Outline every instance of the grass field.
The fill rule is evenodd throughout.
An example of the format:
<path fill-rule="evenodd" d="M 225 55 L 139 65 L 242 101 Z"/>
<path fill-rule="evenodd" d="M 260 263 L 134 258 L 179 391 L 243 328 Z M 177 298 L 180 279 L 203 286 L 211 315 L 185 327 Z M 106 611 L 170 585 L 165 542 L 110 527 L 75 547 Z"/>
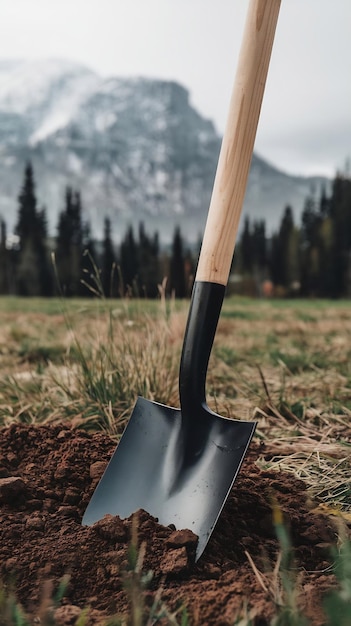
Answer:
<path fill-rule="evenodd" d="M 256 461 L 260 467 L 290 472 L 304 481 L 318 509 L 351 525 L 351 452 L 350 430 L 351 406 L 351 302 L 258 300 L 227 298 L 224 304 L 210 361 L 207 382 L 207 398 L 209 406 L 221 415 L 258 421 L 255 440 L 261 442 L 265 453 Z M 178 407 L 178 367 L 189 303 L 176 301 L 115 300 L 53 300 L 0 298 L 0 427 L 14 422 L 35 423 L 56 423 L 68 420 L 72 425 L 91 430 L 103 429 L 117 439 L 122 431 L 138 395 Z M 351 572 L 348 573 L 349 596 L 347 602 L 351 603 Z"/>

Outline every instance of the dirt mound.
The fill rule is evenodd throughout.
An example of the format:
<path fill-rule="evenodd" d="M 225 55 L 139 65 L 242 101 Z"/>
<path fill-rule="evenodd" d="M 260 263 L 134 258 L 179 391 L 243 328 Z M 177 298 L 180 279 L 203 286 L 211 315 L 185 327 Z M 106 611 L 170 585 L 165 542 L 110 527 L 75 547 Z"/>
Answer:
<path fill-rule="evenodd" d="M 102 624 L 104 616 L 127 611 L 129 599 L 126 579 L 132 556 L 131 545 L 138 519 L 138 541 L 143 557 L 142 572 L 153 572 L 145 597 L 147 603 L 152 602 L 162 586 L 162 598 L 170 610 L 182 604 L 187 606 L 192 625 L 231 625 L 246 596 L 256 611 L 255 624 L 265 626 L 274 612 L 274 587 L 269 588 L 269 575 L 265 578 L 267 590 L 263 589 L 248 559 L 248 553 L 259 571 L 267 572 L 268 563 L 273 567 L 279 549 L 272 520 L 272 501 L 278 502 L 291 536 L 299 579 L 301 608 L 315 626 L 322 624 L 321 599 L 324 592 L 335 584 L 334 576 L 324 573 L 329 564 L 330 546 L 336 541 L 336 530 L 329 519 L 310 512 L 305 486 L 290 475 L 260 471 L 254 463 L 258 450 L 252 446 L 206 550 L 198 564 L 193 564 L 196 538 L 190 531 L 176 531 L 172 528 L 160 526 L 155 519 L 143 511 L 126 521 L 109 515 L 92 527 L 82 527 L 81 518 L 96 485 L 115 447 L 111 439 L 101 434 L 90 434 L 63 426 L 58 427 L 14 425 L 0 431 L 0 560 L 2 581 L 6 587 L 14 581 L 18 600 L 34 618 L 37 614 L 43 593 L 47 593 L 48 585 L 56 588 L 64 575 L 69 574 L 69 580 L 57 618 L 62 624 L 74 624 L 80 607 L 90 606 L 90 625 Z"/>

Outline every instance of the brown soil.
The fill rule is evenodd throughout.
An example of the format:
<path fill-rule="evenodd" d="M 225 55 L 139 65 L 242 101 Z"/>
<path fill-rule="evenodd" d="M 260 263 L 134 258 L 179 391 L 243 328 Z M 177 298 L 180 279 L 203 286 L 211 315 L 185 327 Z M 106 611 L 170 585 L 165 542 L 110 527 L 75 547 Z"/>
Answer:
<path fill-rule="evenodd" d="M 108 516 L 91 528 L 81 526 L 81 518 L 99 478 L 115 447 L 111 439 L 101 434 L 90 434 L 63 426 L 40 426 L 13 425 L 0 431 L 0 561 L 2 582 L 7 587 L 14 583 L 18 599 L 32 617 L 33 623 L 38 623 L 38 608 L 51 583 L 54 590 L 64 575 L 70 574 L 62 605 L 55 614 L 59 624 L 74 624 L 80 608 L 90 606 L 89 625 L 103 624 L 106 616 L 129 611 L 126 580 L 133 521 Z M 196 540 L 190 531 L 182 532 L 158 525 L 156 520 L 143 511 L 138 514 L 138 540 L 145 550 L 142 571 L 152 570 L 153 576 L 145 596 L 148 605 L 162 587 L 162 599 L 170 610 L 182 604 L 187 605 L 191 625 L 222 626 L 233 624 L 247 597 L 250 606 L 255 610 L 254 624 L 261 626 L 267 625 L 275 610 L 274 597 L 278 590 L 268 569 L 274 567 L 279 549 L 272 520 L 272 501 L 276 501 L 281 509 L 293 543 L 296 572 L 300 592 L 299 601 L 302 610 L 314 626 L 323 625 L 322 596 L 336 584 L 330 569 L 330 549 L 336 540 L 336 530 L 329 518 L 312 513 L 304 485 L 291 475 L 260 470 L 254 463 L 259 451 L 252 446 L 210 541 L 198 564 L 192 563 Z M 262 573 L 266 591 L 260 582 L 255 567 Z"/>

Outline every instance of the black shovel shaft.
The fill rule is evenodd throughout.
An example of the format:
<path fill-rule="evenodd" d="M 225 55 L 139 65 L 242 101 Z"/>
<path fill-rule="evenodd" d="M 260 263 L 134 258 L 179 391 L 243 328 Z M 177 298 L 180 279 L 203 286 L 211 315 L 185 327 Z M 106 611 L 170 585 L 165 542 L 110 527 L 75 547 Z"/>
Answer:
<path fill-rule="evenodd" d="M 216 283 L 201 281 L 196 281 L 194 285 L 188 318 L 185 334 L 180 365 L 179 386 L 180 400 L 183 416 L 191 416 L 193 427 L 197 430 L 201 424 L 201 418 L 199 408 L 206 406 L 206 394 L 205 389 L 208 364 L 225 292 L 225 287 Z"/>

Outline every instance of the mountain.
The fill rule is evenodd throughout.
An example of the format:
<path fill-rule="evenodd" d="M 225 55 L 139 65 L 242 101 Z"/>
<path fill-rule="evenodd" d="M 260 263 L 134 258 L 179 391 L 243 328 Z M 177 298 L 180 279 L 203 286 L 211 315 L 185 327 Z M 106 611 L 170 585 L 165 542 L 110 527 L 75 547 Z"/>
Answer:
<path fill-rule="evenodd" d="M 190 105 L 188 90 L 176 82 L 138 78 L 103 78 L 83 66 L 60 60 L 34 61 L 0 61 L 0 213 L 7 223 L 9 232 L 13 229 L 17 213 L 17 197 L 22 182 L 25 163 L 29 160 L 33 163 L 39 203 L 46 206 L 50 232 L 54 234 L 59 210 L 63 208 L 65 188 L 68 184 L 81 191 L 86 219 L 90 221 L 93 235 L 98 238 L 102 235 L 104 216 L 110 216 L 116 241 L 123 236 L 127 225 L 143 222 L 149 231 L 159 230 L 162 240 L 170 240 L 175 226 L 179 225 L 188 241 L 195 241 L 203 231 L 211 194 L 221 139 L 213 124 Z M 286 204 L 293 206 L 298 219 L 306 197 L 314 186 L 318 191 L 327 179 L 290 176 L 254 154 L 245 201 L 244 213 L 254 219 L 266 219 L 268 232 L 277 227 Z"/>

